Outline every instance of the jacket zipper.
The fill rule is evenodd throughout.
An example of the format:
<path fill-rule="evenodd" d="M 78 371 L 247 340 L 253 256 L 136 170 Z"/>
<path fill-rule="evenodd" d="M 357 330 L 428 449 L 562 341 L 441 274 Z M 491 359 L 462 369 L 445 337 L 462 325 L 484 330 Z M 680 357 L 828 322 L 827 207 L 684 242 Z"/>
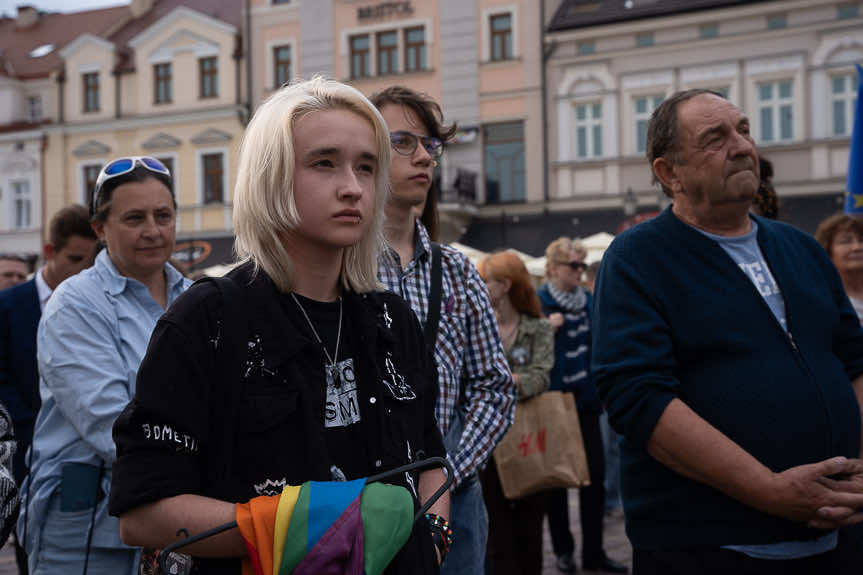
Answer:
<path fill-rule="evenodd" d="M 815 390 L 821 402 L 824 420 L 827 429 L 828 437 L 826 454 L 833 452 L 833 433 L 826 401 L 821 388 L 818 384 L 813 373 L 806 362 L 793 335 L 785 292 L 780 285 L 767 256 L 759 241 L 758 246 L 765 263 L 779 290 L 785 307 L 786 327 L 783 327 L 765 299 L 758 291 L 750 278 L 733 259 L 731 260 L 735 267 L 744 278 L 772 319 L 774 324 L 787 342 L 798 364 L 808 377 Z M 718 246 L 724 253 L 724 249 Z"/>

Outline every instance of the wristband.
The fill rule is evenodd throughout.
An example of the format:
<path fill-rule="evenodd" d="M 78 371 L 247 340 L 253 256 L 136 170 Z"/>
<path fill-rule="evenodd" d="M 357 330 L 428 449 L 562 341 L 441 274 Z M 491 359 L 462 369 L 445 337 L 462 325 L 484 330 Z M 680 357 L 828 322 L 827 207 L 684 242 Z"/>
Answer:
<path fill-rule="evenodd" d="M 436 514 L 428 513 L 425 516 L 429 523 L 430 528 L 433 540 L 441 556 L 441 562 L 449 551 L 453 541 L 453 533 L 446 519 Z"/>

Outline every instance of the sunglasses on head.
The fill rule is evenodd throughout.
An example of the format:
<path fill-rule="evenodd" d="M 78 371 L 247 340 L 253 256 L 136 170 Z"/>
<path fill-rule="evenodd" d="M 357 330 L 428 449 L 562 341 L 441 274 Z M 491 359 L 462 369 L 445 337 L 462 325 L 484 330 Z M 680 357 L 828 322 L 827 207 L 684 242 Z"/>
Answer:
<path fill-rule="evenodd" d="M 147 156 L 133 156 L 127 157 L 119 158 L 110 162 L 102 168 L 97 178 L 94 190 L 92 206 L 94 211 L 98 203 L 100 193 L 104 183 L 112 179 L 132 172 L 137 166 L 141 166 L 150 171 L 171 178 L 171 174 L 167 167 L 161 162 L 155 158 Z"/>
<path fill-rule="evenodd" d="M 419 143 L 421 143 L 426 152 L 433 158 L 439 157 L 442 152 L 442 141 L 437 138 L 429 136 L 423 136 L 404 131 L 390 132 L 390 140 L 392 148 L 401 155 L 409 156 L 413 155 L 416 150 Z"/>

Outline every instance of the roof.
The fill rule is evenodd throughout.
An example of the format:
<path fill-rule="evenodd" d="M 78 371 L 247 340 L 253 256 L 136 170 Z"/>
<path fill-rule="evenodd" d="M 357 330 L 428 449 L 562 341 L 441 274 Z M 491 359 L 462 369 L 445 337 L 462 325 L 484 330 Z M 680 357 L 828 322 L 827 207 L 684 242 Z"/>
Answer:
<path fill-rule="evenodd" d="M 134 69 L 134 60 L 128 56 L 131 49 L 127 47 L 129 41 L 178 7 L 182 6 L 194 10 L 212 18 L 225 22 L 233 26 L 238 30 L 242 30 L 242 0 L 154 0 L 152 8 L 139 17 L 131 20 L 111 35 L 108 39 L 116 45 L 122 54 L 127 55 L 118 63 L 118 69 L 122 71 L 130 71 Z"/>
<path fill-rule="evenodd" d="M 731 7 L 767 1 L 769 0 L 563 0 L 547 28 L 549 32 L 563 31 L 650 18 L 668 16 L 706 10 Z"/>
<path fill-rule="evenodd" d="M 118 70 L 127 71 L 133 70 L 134 62 L 129 56 L 128 41 L 158 21 L 179 6 L 183 6 L 242 29 L 242 0 L 154 0 L 152 8 L 137 18 L 132 18 L 129 6 L 125 5 L 102 9 L 67 13 L 40 12 L 37 22 L 28 28 L 17 29 L 15 17 L 0 17 L 0 75 L 24 79 L 47 78 L 52 71 L 61 67 L 63 62 L 58 51 L 84 34 L 91 34 L 113 43 L 118 51 Z M 54 49 L 43 56 L 34 58 L 29 55 L 34 49 L 52 44 Z"/>
<path fill-rule="evenodd" d="M 0 17 L 0 58 L 3 62 L 2 74 L 8 76 L 21 79 L 32 79 L 49 76 L 50 72 L 60 67 L 63 63 L 58 51 L 81 35 L 87 33 L 103 37 L 130 15 L 128 5 L 108 8 L 69 13 L 40 13 L 37 22 L 28 28 L 17 29 L 15 17 Z M 38 47 L 53 45 L 55 48 L 42 57 L 31 57 L 30 53 Z"/>

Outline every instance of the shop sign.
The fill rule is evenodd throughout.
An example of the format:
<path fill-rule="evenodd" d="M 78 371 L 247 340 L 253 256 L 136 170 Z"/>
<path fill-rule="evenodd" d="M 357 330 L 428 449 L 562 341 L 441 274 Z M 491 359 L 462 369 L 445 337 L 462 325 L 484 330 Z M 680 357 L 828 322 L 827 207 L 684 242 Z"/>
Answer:
<path fill-rule="evenodd" d="M 414 11 L 411 1 L 391 1 L 367 6 L 362 6 L 357 8 L 357 17 L 359 21 L 370 20 L 376 20 L 395 17 L 411 16 Z"/>
<path fill-rule="evenodd" d="M 172 258 L 187 269 L 204 261 L 210 254 L 212 250 L 211 242 L 206 241 L 197 240 L 179 243 L 175 247 Z"/>

